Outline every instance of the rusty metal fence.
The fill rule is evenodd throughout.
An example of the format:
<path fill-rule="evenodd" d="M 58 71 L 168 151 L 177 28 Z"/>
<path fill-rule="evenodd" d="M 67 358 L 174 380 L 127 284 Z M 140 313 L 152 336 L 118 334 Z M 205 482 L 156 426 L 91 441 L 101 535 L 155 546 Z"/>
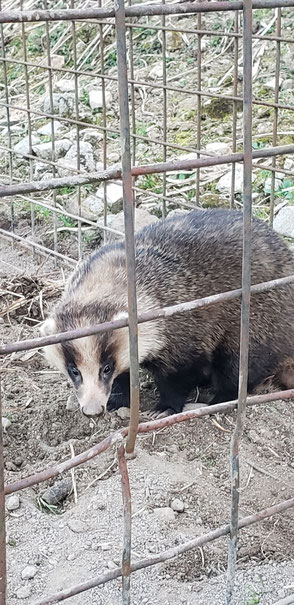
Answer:
<path fill-rule="evenodd" d="M 115 0 L 114 6 L 75 8 L 72 1 L 69 8 L 57 10 L 44 0 L 44 9 L 28 11 L 21 2 L 20 11 L 2 10 L 0 14 L 1 55 L 0 62 L 3 78 L 4 101 L 0 104 L 6 111 L 8 145 L 0 146 L 7 161 L 7 173 L 1 176 L 0 197 L 10 205 L 10 229 L 2 228 L 0 234 L 5 238 L 30 248 L 36 253 L 49 254 L 72 265 L 83 255 L 83 228 L 85 224 L 106 234 L 118 232 L 108 225 L 106 188 L 109 181 L 122 180 L 124 204 L 124 227 L 126 242 L 128 282 L 128 319 L 102 324 L 52 336 L 5 344 L 0 347 L 1 356 L 122 327 L 128 325 L 130 337 L 131 411 L 129 428 L 116 432 L 88 450 L 69 460 L 29 477 L 4 486 L 3 441 L 0 425 L 0 605 L 6 604 L 5 523 L 5 495 L 37 484 L 87 461 L 112 446 L 116 446 L 122 487 L 124 515 L 124 543 L 121 567 L 83 583 L 37 601 L 35 605 L 57 603 L 79 593 L 122 576 L 122 601 L 124 605 L 131 604 L 130 581 L 133 572 L 175 557 L 186 551 L 229 534 L 228 573 L 226 604 L 232 603 L 237 551 L 238 530 L 294 506 L 294 497 L 244 518 L 239 518 L 239 454 L 247 406 L 294 397 L 294 389 L 286 391 L 247 398 L 248 345 L 250 294 L 294 283 L 294 275 L 251 287 L 250 270 L 252 198 L 252 169 L 263 168 L 271 172 L 269 221 L 273 222 L 275 206 L 275 174 L 277 170 L 291 176 L 293 172 L 287 168 L 277 167 L 277 157 L 294 153 L 294 144 L 278 144 L 281 135 L 278 131 L 279 112 L 294 112 L 294 106 L 280 101 L 280 76 L 281 44 L 293 44 L 293 38 L 282 31 L 282 9 L 294 9 L 294 0 L 203 1 L 137 5 L 124 5 L 123 0 Z M 195 199 L 177 199 L 177 204 L 187 208 L 196 206 L 201 198 L 200 169 L 228 164 L 232 166 L 230 206 L 234 208 L 236 167 L 238 163 L 243 163 L 243 255 L 242 288 L 162 309 L 156 309 L 137 317 L 136 297 L 134 233 L 134 199 L 147 191 L 135 182 L 138 176 L 162 174 L 162 192 L 149 192 L 160 205 L 164 219 L 171 200 L 168 189 L 167 172 L 192 171 Z M 126 455 L 133 452 L 137 434 L 212 414 L 229 411 L 237 408 L 236 424 L 231 443 L 232 506 L 230 523 L 180 545 L 135 563 L 131 563 L 131 496 Z M 237 401 L 215 405 L 161 419 L 139 424 L 139 382 L 137 344 L 137 323 L 242 297 L 239 396 Z M 195 145 L 186 146 L 167 139 L 169 120 L 166 95 L 173 92 L 181 94 L 187 90 L 170 82 L 167 77 L 166 34 L 175 31 L 198 37 L 197 63 L 191 69 L 196 75 L 197 86 L 188 91 L 195 100 Z M 233 44 L 233 52 L 230 70 L 232 74 L 232 94 L 223 94 L 201 88 L 202 65 L 201 44 L 203 36 L 216 36 L 215 31 L 203 28 L 202 19 L 204 14 L 228 11 L 234 15 L 234 26 L 229 31 L 217 30 L 217 35 Z M 102 121 L 92 128 L 102 134 L 103 169 L 84 172 L 80 162 L 81 129 L 86 127 L 79 110 L 79 80 L 81 76 L 100 77 L 102 89 Z M 201 149 L 201 107 L 203 100 L 216 98 L 232 103 L 232 153 L 220 156 Z M 148 19 L 141 25 L 161 34 L 162 62 L 161 82 L 137 79 L 134 66 L 134 32 L 143 17 Z M 252 93 L 252 54 L 255 41 L 273 44 L 277 55 L 272 99 L 258 99 Z M 151 137 L 136 127 L 136 93 L 149 88 L 162 91 L 162 138 Z M 66 167 L 69 175 L 59 175 L 54 131 L 57 118 L 74 127 L 77 144 L 76 166 Z M 54 64 L 50 43 L 49 23 L 70 23 L 74 49 L 72 66 L 68 68 Z M 41 118 L 49 119 L 51 126 L 50 159 L 41 159 L 51 172 L 46 180 L 36 178 L 32 122 Z M 52 82 L 55 71 L 71 76 L 74 82 L 75 118 L 56 116 Z M 76 52 L 76 30 L 84 22 L 97 28 L 96 44 L 100 54 L 94 58 L 99 64 L 99 71 L 85 69 Z M 104 216 L 102 225 L 81 215 L 82 186 L 104 183 Z M 254 106 L 268 108 L 272 117 L 271 147 L 253 149 L 252 116 Z M 26 24 L 42 24 L 47 61 L 37 66 L 27 55 Z M 61 214 L 76 221 L 77 256 L 69 256 L 59 249 L 57 217 Z M 39 69 L 48 80 L 49 99 L 47 111 L 41 112 L 32 105 L 30 87 L 30 71 Z M 34 236 L 37 207 L 51 212 L 53 229 L 53 242 L 51 247 L 38 243 Z M 120 129 L 108 125 L 106 107 L 107 81 L 118 81 Z M 15 150 L 12 124 L 15 112 L 25 113 L 28 127 L 27 150 Z M 105 31 L 114 31 L 116 36 L 117 71 L 114 76 L 105 71 Z M 31 237 L 17 232 L 15 213 L 18 200 L 27 201 L 31 215 Z M 17 94 L 11 99 L 11 85 L 8 77 L 11 66 L 23 68 L 24 105 L 17 105 Z M 137 165 L 137 145 L 140 140 L 161 149 L 159 162 Z M 5 39 L 9 32 L 8 26 L 19 28 L 23 54 L 22 60 L 7 55 Z M 68 212 L 58 204 L 56 192 L 65 187 L 77 187 L 77 213 Z M 121 136 L 121 166 L 107 167 L 107 147 L 109 135 Z M 253 33 L 252 20 L 254 9 L 269 9 L 273 11 L 272 24 L 258 33 Z M 188 28 L 173 27 L 165 18 L 180 15 L 197 16 L 197 26 Z M 15 182 L 14 167 L 18 157 L 26 159 L 22 181 Z M 242 103 L 244 140 L 237 140 L 237 118 Z M 240 48 L 243 62 L 243 95 L 239 95 Z M 188 159 L 176 156 L 183 151 L 193 153 Z M 36 196 L 46 191 L 51 196 L 44 201 Z M 148 20 L 157 16 L 157 23 Z"/>

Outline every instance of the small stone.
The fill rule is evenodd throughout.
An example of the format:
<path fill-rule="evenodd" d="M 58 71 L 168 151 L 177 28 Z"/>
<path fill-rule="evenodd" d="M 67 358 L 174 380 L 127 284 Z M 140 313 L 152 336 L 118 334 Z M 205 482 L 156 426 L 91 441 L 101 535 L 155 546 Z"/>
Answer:
<path fill-rule="evenodd" d="M 218 155 L 221 154 L 221 155 L 226 153 L 229 149 L 229 146 L 225 143 L 217 141 L 216 142 L 208 143 L 206 146 L 206 150 L 211 153 L 214 153 Z"/>
<path fill-rule="evenodd" d="M 102 109 L 103 107 L 103 96 L 102 89 L 95 89 L 89 91 L 89 102 L 91 109 L 95 110 L 96 109 Z M 109 91 L 105 91 L 105 104 L 108 105 L 112 102 L 112 95 Z"/>
<path fill-rule="evenodd" d="M 284 163 L 284 169 L 287 170 L 293 170 L 294 166 L 294 160 L 291 158 L 286 158 L 285 162 Z"/>
<path fill-rule="evenodd" d="M 293 79 L 287 79 L 283 81 L 281 85 L 282 90 L 292 90 L 293 86 Z"/>
<path fill-rule="evenodd" d="M 171 507 L 173 511 L 180 513 L 184 512 L 185 508 L 184 502 L 181 500 L 177 498 L 171 502 Z"/>
<path fill-rule="evenodd" d="M 2 417 L 2 425 L 4 433 L 11 425 L 11 421 L 8 418 L 4 417 Z"/>
<path fill-rule="evenodd" d="M 31 593 L 31 588 L 28 584 L 27 586 L 24 586 L 16 590 L 16 597 L 19 599 L 26 599 L 30 597 Z"/>
<path fill-rule="evenodd" d="M 162 62 L 161 62 L 157 64 L 149 71 L 148 76 L 153 79 L 162 78 L 163 74 Z"/>
<path fill-rule="evenodd" d="M 12 511 L 17 510 L 20 506 L 20 499 L 18 494 L 14 494 L 7 499 L 6 503 L 6 507 L 8 511 Z"/>
<path fill-rule="evenodd" d="M 32 565 L 27 565 L 29 566 L 25 567 L 21 573 L 21 576 L 23 580 L 28 580 L 34 578 L 37 572 L 37 568 L 36 567 Z"/>
<path fill-rule="evenodd" d="M 80 134 L 83 141 L 88 142 L 94 147 L 97 147 L 99 143 L 103 140 L 103 134 L 99 131 L 95 129 L 91 128 L 88 128 L 81 131 Z"/>
<path fill-rule="evenodd" d="M 272 179 L 273 178 L 269 177 L 265 180 L 264 185 L 264 191 L 266 194 L 270 194 L 271 193 L 272 183 Z M 281 187 L 282 181 L 281 179 L 276 177 L 274 181 L 274 190 L 276 191 Z"/>
<path fill-rule="evenodd" d="M 51 57 L 51 67 L 54 69 L 59 69 L 63 67 L 65 63 L 65 57 L 62 55 L 52 54 Z"/>
<path fill-rule="evenodd" d="M 14 146 L 14 150 L 19 153 L 25 155 L 30 154 L 31 149 L 30 151 L 29 142 L 30 144 L 29 136 L 26 136 Z M 40 139 L 34 135 L 31 136 L 31 141 L 32 147 L 40 142 Z"/>
<path fill-rule="evenodd" d="M 232 168 L 227 173 L 223 175 L 216 185 L 217 190 L 224 194 L 230 194 L 231 190 L 232 178 Z M 241 193 L 243 189 L 243 166 L 239 164 L 236 164 L 235 171 L 235 193 Z"/>
<path fill-rule="evenodd" d="M 72 552 L 70 553 L 69 554 L 67 558 L 68 561 L 72 561 L 76 558 L 76 554 Z"/>
<path fill-rule="evenodd" d="M 72 489 L 72 482 L 71 478 L 67 478 L 56 482 L 43 493 L 42 498 L 47 504 L 52 505 L 56 505 L 60 503 L 71 493 Z"/>
<path fill-rule="evenodd" d="M 159 508 L 155 508 L 153 512 L 156 517 L 161 521 L 166 522 L 171 522 L 175 520 L 175 512 L 169 507 L 161 507 Z"/>
<path fill-rule="evenodd" d="M 70 80 L 62 79 L 57 82 L 56 83 L 56 87 L 59 91 L 63 93 L 70 92 L 74 92 L 75 90 L 75 82 L 74 80 Z"/>
<path fill-rule="evenodd" d="M 38 157 L 48 160 L 52 160 L 53 156 L 52 142 L 45 142 L 47 143 L 42 143 L 34 146 L 34 151 Z M 55 142 L 54 149 L 55 156 L 57 159 L 65 156 L 67 152 L 68 152 L 72 145 L 71 141 L 67 139 L 63 139 Z"/>
<path fill-rule="evenodd" d="M 51 121 L 39 128 L 37 131 L 38 134 L 48 136 L 52 136 L 52 123 Z M 54 120 L 53 123 L 54 134 L 55 134 L 62 128 L 62 124 L 58 120 Z"/>
<path fill-rule="evenodd" d="M 47 95 L 44 100 L 43 109 L 44 107 L 44 112 L 49 113 L 56 113 L 62 116 L 69 116 L 72 114 L 74 107 L 74 99 L 72 95 L 66 94 L 59 94 L 55 93 L 52 95 L 53 107 L 51 107 L 51 102 L 50 95 Z"/>
<path fill-rule="evenodd" d="M 276 79 L 277 78 L 273 77 L 265 83 L 264 82 L 264 87 L 271 90 L 275 90 L 276 80 Z M 282 82 L 282 78 L 280 78 L 279 81 L 279 87 L 281 86 Z"/>
<path fill-rule="evenodd" d="M 294 238 L 294 206 L 286 206 L 281 209 L 275 218 L 273 224 L 273 229 L 285 237 Z"/>
<path fill-rule="evenodd" d="M 118 213 L 123 207 L 123 189 L 121 185 L 116 183 L 112 183 L 106 186 L 106 194 L 107 204 L 111 212 L 114 214 Z"/>
<path fill-rule="evenodd" d="M 4 319 L 1 315 L 0 317 L 0 324 L 3 324 L 4 323 Z"/>
<path fill-rule="evenodd" d="M 77 398 L 75 393 L 71 393 L 73 394 L 70 394 L 67 400 L 66 407 L 67 410 L 70 411 L 76 411 L 80 406 Z"/>
<path fill-rule="evenodd" d="M 189 211 L 181 208 L 177 208 L 172 210 L 168 213 L 168 217 L 171 218 L 182 215 L 184 218 L 185 214 L 189 213 Z"/>
<path fill-rule="evenodd" d="M 123 420 L 131 418 L 130 417 L 130 409 L 127 407 L 120 407 L 117 411 L 117 415 Z"/>
<path fill-rule="evenodd" d="M 101 546 L 101 550 L 105 552 L 110 550 L 110 548 L 111 548 L 109 543 L 102 543 Z"/>
<path fill-rule="evenodd" d="M 90 143 L 81 141 L 79 147 L 74 143 L 66 154 L 64 161 L 74 164 L 77 170 L 77 159 L 79 155 L 79 160 L 81 167 L 83 167 L 90 172 L 94 172 L 96 168 L 93 153 L 93 149 Z"/>
<path fill-rule="evenodd" d="M 88 528 L 86 524 L 81 521 L 77 519 L 72 519 L 68 521 L 68 527 L 75 533 L 82 533 L 86 532 Z"/>

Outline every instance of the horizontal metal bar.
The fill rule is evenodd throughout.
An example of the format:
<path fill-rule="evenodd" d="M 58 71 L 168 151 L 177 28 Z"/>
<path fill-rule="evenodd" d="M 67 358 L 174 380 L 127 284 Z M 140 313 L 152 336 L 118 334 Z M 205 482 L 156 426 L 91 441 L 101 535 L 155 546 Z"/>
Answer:
<path fill-rule="evenodd" d="M 91 19 L 106 19 L 115 16 L 114 9 L 100 8 L 90 8 L 86 9 L 45 10 L 25 11 L 4 11 L 0 12 L 0 23 L 48 22 L 59 21 L 75 21 Z M 146 4 L 126 7 L 126 17 L 134 17 L 164 15 L 175 15 L 201 13 L 216 12 L 234 11 L 243 9 L 243 2 L 239 0 L 233 1 L 195 2 L 187 2 L 171 4 Z M 294 7 L 294 0 L 253 0 L 253 9 L 269 9 L 279 7 Z"/>
<path fill-rule="evenodd" d="M 124 428 L 109 435 L 99 443 L 93 446 L 87 450 L 61 463 L 30 476 L 11 483 L 5 486 L 5 494 L 7 495 L 27 488 L 48 480 L 58 475 L 87 462 L 105 451 L 110 447 L 120 442 L 122 437 L 126 437 L 128 431 L 128 427 Z M 147 433 L 190 420 L 196 419 L 211 415 L 233 411 L 237 406 L 238 400 L 208 406 L 204 404 L 202 408 L 197 409 L 172 415 L 168 417 L 142 423 L 138 425 L 138 433 Z M 294 389 L 282 391 L 247 397 L 247 406 L 260 405 L 276 401 L 292 399 L 294 396 Z"/>
<path fill-rule="evenodd" d="M 90 173 L 65 177 L 49 179 L 45 181 L 36 181 L 22 184 L 8 185 L 0 186 L 0 198 L 21 194 L 25 194 L 59 188 L 66 186 L 76 186 L 121 178 L 121 169 L 116 168 L 94 173 Z M 196 158 L 185 160 L 177 160 L 147 165 L 136 166 L 132 168 L 132 176 L 171 172 L 183 170 L 189 171 L 197 168 L 236 163 L 237 162 L 243 162 L 243 153 L 236 153 L 234 154 L 219 156 L 213 156 L 202 158 Z M 294 144 L 270 148 L 266 148 L 253 151 L 253 159 L 265 158 L 294 153 Z"/>
<path fill-rule="evenodd" d="M 43 347 L 58 343 L 81 338 L 108 331 L 117 329 L 128 326 L 128 318 L 103 323 L 91 326 L 43 337 L 0 345 L 0 355 L 6 355 L 11 353 Z M 138 316 L 138 323 L 144 323 L 156 319 L 169 317 L 177 313 L 182 313 L 216 304 L 225 302 L 239 298 L 242 294 L 242 288 L 240 288 L 222 293 L 216 294 L 192 301 L 178 304 L 163 308 L 145 312 Z M 250 292 L 256 294 L 277 288 L 289 285 L 294 283 L 294 274 L 289 276 L 254 285 L 251 287 Z"/>
<path fill-rule="evenodd" d="M 202 546 L 229 534 L 231 526 L 227 524 L 209 532 L 177 546 L 172 547 L 153 556 L 139 561 L 131 565 L 130 571 L 133 572 L 161 563 L 168 561 L 188 551 Z M 95 587 L 103 584 L 117 578 L 121 577 L 122 573 L 121 567 L 96 577 L 93 579 L 59 592 L 55 594 L 37 601 L 33 605 L 51 605 L 62 601 L 68 598 Z M 278 514 L 286 511 L 294 506 L 294 498 L 291 498 L 246 517 L 241 518 L 238 523 L 238 529 L 242 529 L 256 523 Z"/>

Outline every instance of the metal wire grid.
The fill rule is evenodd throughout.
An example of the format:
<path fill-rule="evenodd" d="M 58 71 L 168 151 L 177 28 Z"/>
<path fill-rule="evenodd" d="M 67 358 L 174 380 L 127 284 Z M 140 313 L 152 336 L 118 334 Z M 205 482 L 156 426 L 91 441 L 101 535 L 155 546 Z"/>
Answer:
<path fill-rule="evenodd" d="M 251 178 L 253 159 L 272 157 L 273 180 L 276 167 L 276 158 L 279 154 L 294 153 L 294 145 L 276 147 L 279 109 L 293 110 L 292 106 L 279 104 L 280 43 L 286 40 L 281 35 L 281 7 L 294 7 L 294 0 L 276 1 L 219 2 L 214 3 L 131 6 L 125 8 L 121 0 L 111 9 L 72 9 L 61 11 L 40 11 L 33 13 L 0 13 L 2 45 L 2 62 L 5 87 L 7 122 L 10 123 L 10 110 L 16 107 L 9 102 L 3 24 L 22 21 L 22 40 L 26 81 L 26 108 L 22 108 L 29 118 L 38 113 L 30 108 L 30 88 L 27 68 L 31 66 L 26 59 L 24 21 L 44 20 L 47 28 L 49 21 L 95 19 L 115 17 L 117 44 L 121 134 L 122 140 L 122 169 L 107 170 L 102 173 L 55 178 L 54 136 L 52 136 L 52 155 L 53 177 L 47 181 L 36 181 L 18 185 L 13 185 L 13 152 L 10 132 L 8 127 L 9 185 L 0 188 L 0 197 L 55 189 L 63 185 L 79 185 L 101 182 L 122 177 L 124 190 L 125 230 L 126 234 L 129 284 L 129 319 L 131 350 L 131 417 L 129 429 L 110 436 L 101 443 L 71 460 L 36 475 L 7 486 L 5 492 L 10 493 L 45 480 L 99 454 L 111 445 L 118 443 L 118 457 L 122 483 L 125 525 L 122 568 L 86 583 L 40 601 L 38 605 L 56 602 L 123 575 L 123 604 L 130 603 L 130 572 L 166 560 L 200 544 L 230 533 L 227 602 L 231 604 L 235 571 L 238 529 L 284 510 L 294 505 L 294 498 L 244 519 L 238 520 L 239 449 L 245 418 L 246 405 L 262 403 L 278 398 L 288 399 L 294 396 L 294 390 L 247 399 L 247 368 L 250 291 L 256 292 L 294 282 L 294 275 L 250 288 L 250 235 L 252 196 Z M 225 163 L 235 164 L 241 161 L 244 165 L 244 245 L 242 289 L 148 313 L 138 318 L 139 322 L 161 317 L 242 296 L 241 346 L 239 400 L 172 417 L 138 426 L 138 386 L 137 325 L 134 270 L 133 193 L 141 189 L 133 185 L 132 177 L 144 174 L 161 173 L 184 169 L 196 169 L 195 190 L 199 194 L 200 168 Z M 132 453 L 137 432 L 144 432 L 193 418 L 231 409 L 238 406 L 236 426 L 232 441 L 231 465 L 232 485 L 232 507 L 231 524 L 181 546 L 131 566 L 131 509 L 130 490 L 122 438 L 128 436 L 126 449 Z M 159 87 L 164 91 L 163 133 L 167 133 L 166 91 L 179 89 L 166 85 L 166 72 L 163 68 L 163 85 L 137 82 L 134 77 L 132 52 L 130 69 L 132 132 L 129 127 L 129 118 L 126 43 L 126 25 L 130 35 L 134 25 L 126 21 L 125 16 L 162 15 L 161 31 L 167 32 L 164 15 L 198 13 L 198 91 L 190 91 L 197 96 L 197 136 L 196 159 L 167 161 L 166 149 L 176 147 L 163 140 L 157 141 L 164 149 L 163 162 L 147 166 L 131 167 L 131 138 L 133 164 L 136 159 L 136 139 L 145 138 L 136 134 L 136 120 L 134 94 L 136 85 Z M 208 93 L 201 91 L 201 14 L 217 10 L 243 10 L 243 35 L 239 31 L 239 14 L 235 14 L 235 31 L 229 34 L 234 38 L 234 92 L 233 96 Z M 275 37 L 265 36 L 276 41 L 275 102 L 252 100 L 252 8 L 272 8 L 278 7 Z M 233 103 L 233 154 L 229 156 L 208 157 L 200 150 L 201 138 L 200 107 L 204 95 L 230 99 Z M 274 108 L 273 135 L 274 148 L 252 151 L 252 136 L 251 127 L 252 103 Z M 121 327 L 127 323 L 122 320 L 60 335 L 5 345 L 0 348 L 2 354 L 28 349 Z M 238 58 L 238 41 L 242 35 L 244 48 L 243 104 L 244 120 L 244 152 L 237 153 L 236 127 L 237 104 L 240 99 L 237 94 Z M 0 440 L 0 604 L 4 605 L 6 587 L 3 462 L 3 445 Z M 66 120 L 76 126 L 78 146 L 80 127 L 85 125 L 80 119 L 78 108 L 78 77 L 82 72 L 77 70 L 77 58 L 75 54 L 73 70 L 62 70 L 75 75 L 76 119 Z M 32 203 L 52 209 L 54 221 L 54 253 L 56 257 L 65 258 L 57 249 L 56 217 L 60 211 L 53 196 L 53 206 L 36 200 Z M 107 78 L 103 68 L 103 21 L 99 21 L 102 87 L 105 101 L 105 82 Z M 106 135 L 108 131 L 104 103 L 103 120 L 103 166 L 106 170 Z M 79 193 L 78 232 L 79 256 L 82 252 L 81 233 L 80 198 Z M 49 81 L 52 74 L 48 33 L 46 29 L 48 71 Z M 54 120 L 51 82 L 50 87 L 50 115 L 53 134 Z M 272 181 L 271 198 L 271 220 L 274 206 L 274 185 Z M 105 196 L 104 230 L 108 229 Z M 232 182 L 231 206 L 234 200 L 234 168 Z M 165 215 L 165 204 L 169 199 L 164 192 L 162 210 Z M 163 65 L 166 58 L 166 47 L 163 34 Z M 33 247 L 48 252 L 47 248 L 33 243 Z M 23 239 L 12 231 L 11 236 L 17 240 Z M 30 171 L 34 156 L 29 153 Z M 72 24 L 72 34 L 75 41 L 75 23 Z M 32 205 L 32 230 L 34 226 L 34 209 Z M 13 207 L 11 203 L 13 227 Z M 29 121 L 29 138 L 31 133 Z"/>

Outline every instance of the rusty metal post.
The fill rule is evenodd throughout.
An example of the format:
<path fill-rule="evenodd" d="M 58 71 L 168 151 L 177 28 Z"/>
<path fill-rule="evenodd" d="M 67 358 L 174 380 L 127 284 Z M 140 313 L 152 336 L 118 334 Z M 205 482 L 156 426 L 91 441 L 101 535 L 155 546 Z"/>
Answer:
<path fill-rule="evenodd" d="M 243 64 L 244 68 L 243 91 L 244 166 L 243 189 L 243 247 L 242 270 L 242 296 L 240 342 L 239 389 L 237 415 L 236 424 L 231 443 L 231 493 L 232 501 L 231 508 L 230 539 L 228 555 L 228 573 L 226 601 L 227 605 L 231 605 L 234 586 L 237 552 L 239 504 L 240 468 L 239 463 L 240 443 L 243 432 L 246 414 L 246 408 L 248 377 L 249 324 L 250 316 L 251 252 L 251 226 L 252 204 L 252 0 L 247 0 L 243 7 Z"/>
<path fill-rule="evenodd" d="M 121 478 L 123 505 L 124 531 L 123 544 L 122 567 L 122 605 L 130 605 L 130 585 L 131 563 L 131 496 L 130 487 L 127 464 L 125 454 L 125 448 L 123 443 L 117 451 L 118 462 Z"/>
<path fill-rule="evenodd" d="M 129 339 L 130 353 L 130 373 L 131 393 L 130 424 L 126 450 L 129 454 L 133 452 L 138 428 L 139 414 L 139 378 L 137 310 L 136 287 L 135 249 L 134 226 L 134 216 L 133 193 L 131 166 L 129 111 L 127 69 L 126 32 L 124 0 L 114 0 L 117 44 L 118 80 L 119 96 L 122 162 L 122 174 L 124 205 L 125 235 L 125 242 L 127 266 L 128 288 Z"/>
<path fill-rule="evenodd" d="M 5 503 L 4 480 L 4 469 L 3 446 L 2 412 L 1 384 L 0 385 L 0 605 L 5 605 L 6 601 L 6 548 L 5 525 Z"/>

